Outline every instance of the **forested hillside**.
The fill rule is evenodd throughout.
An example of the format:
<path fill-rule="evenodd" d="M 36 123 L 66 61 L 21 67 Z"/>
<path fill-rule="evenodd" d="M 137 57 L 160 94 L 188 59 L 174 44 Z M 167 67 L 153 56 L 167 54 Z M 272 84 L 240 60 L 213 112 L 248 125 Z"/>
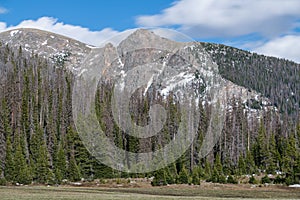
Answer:
<path fill-rule="evenodd" d="M 273 104 L 278 108 L 281 113 L 289 116 L 294 119 L 299 119 L 300 101 L 300 64 L 295 63 L 287 60 L 273 57 L 269 57 L 252 53 L 224 45 L 208 43 L 201 43 L 207 52 L 211 55 L 213 60 L 218 64 L 219 70 L 222 76 L 227 79 L 230 80 L 236 84 L 243 86 L 251 90 L 255 90 L 259 92 L 270 99 Z"/>
<path fill-rule="evenodd" d="M 0 108 L 0 162 L 1 182 L 20 183 L 28 184 L 32 182 L 36 183 L 59 184 L 65 179 L 69 181 L 77 181 L 81 179 L 92 180 L 99 178 L 126 177 L 149 177 L 154 176 L 153 185 L 180 183 L 187 183 L 200 184 L 200 179 L 215 182 L 227 182 L 234 183 L 239 176 L 249 174 L 258 174 L 262 172 L 275 174 L 280 171 L 276 182 L 299 183 L 300 167 L 300 125 L 297 117 L 299 110 L 299 65 L 287 61 L 255 55 L 250 56 L 231 48 L 225 48 L 224 53 L 212 54 L 220 69 L 222 75 L 233 82 L 244 86 L 252 90 L 256 90 L 269 97 L 280 112 L 263 108 L 259 106 L 253 106 L 253 110 L 262 110 L 263 114 L 259 117 L 254 117 L 245 111 L 245 104 L 238 98 L 231 98 L 221 139 L 210 154 L 205 158 L 198 159 L 197 153 L 205 135 L 210 115 L 210 104 L 198 104 L 201 117 L 199 124 L 198 136 L 189 150 L 175 163 L 164 169 L 148 174 L 131 174 L 121 173 L 98 163 L 88 152 L 83 145 L 78 134 L 75 129 L 72 117 L 72 91 L 74 75 L 64 68 L 64 63 L 55 63 L 35 55 L 31 55 L 21 49 L 11 49 L 8 45 L 1 44 L 0 51 Z M 132 152 L 147 152 L 162 147 L 176 136 L 180 114 L 180 107 L 171 95 L 165 99 L 158 96 L 147 96 L 132 98 L 130 107 L 133 119 L 140 124 L 146 124 L 150 105 L 155 102 L 164 106 L 167 111 L 167 122 L 161 132 L 156 136 L 146 139 L 138 139 L 130 136 L 119 129 L 113 121 L 110 105 L 110 100 L 112 93 L 112 85 L 106 82 L 99 85 L 96 97 L 96 106 L 98 118 L 103 130 L 119 147 Z M 267 71 L 265 65 L 274 67 Z"/>

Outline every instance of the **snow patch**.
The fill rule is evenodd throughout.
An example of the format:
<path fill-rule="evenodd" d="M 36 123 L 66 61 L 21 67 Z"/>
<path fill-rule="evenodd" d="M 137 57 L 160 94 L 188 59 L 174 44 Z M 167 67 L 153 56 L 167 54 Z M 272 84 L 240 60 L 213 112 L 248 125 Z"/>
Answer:
<path fill-rule="evenodd" d="M 293 184 L 295 185 L 291 185 L 288 187 L 295 188 L 300 188 L 300 184 Z"/>
<path fill-rule="evenodd" d="M 121 70 L 120 75 L 123 77 L 125 77 L 127 74 L 126 75 L 124 70 Z"/>
<path fill-rule="evenodd" d="M 42 46 L 47 45 L 48 40 L 46 40 L 41 44 Z"/>
<path fill-rule="evenodd" d="M 93 49 L 93 48 L 97 48 L 97 47 L 89 45 L 86 45 L 86 47 Z"/>
<path fill-rule="evenodd" d="M 147 86 L 144 92 L 144 96 L 145 96 L 147 92 L 153 81 L 153 79 L 154 75 L 153 74 L 147 84 Z"/>
<path fill-rule="evenodd" d="M 169 93 L 171 91 L 177 87 L 182 86 L 183 86 L 189 83 L 194 79 L 194 75 L 192 74 L 184 74 L 187 72 L 182 72 L 176 76 L 172 77 L 172 79 L 167 81 L 166 84 L 168 85 L 162 91 L 161 89 L 161 94 L 167 96 Z M 178 81 L 178 78 L 183 78 L 182 80 Z"/>
<path fill-rule="evenodd" d="M 124 64 L 120 58 L 118 58 L 119 67 L 124 67 Z"/>
<path fill-rule="evenodd" d="M 10 32 L 10 36 L 12 37 L 20 31 L 18 30 L 14 30 Z"/>

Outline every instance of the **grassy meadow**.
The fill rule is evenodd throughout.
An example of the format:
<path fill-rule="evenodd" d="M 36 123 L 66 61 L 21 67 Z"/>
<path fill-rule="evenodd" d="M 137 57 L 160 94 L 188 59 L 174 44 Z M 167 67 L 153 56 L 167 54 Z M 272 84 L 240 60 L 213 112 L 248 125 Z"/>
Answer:
<path fill-rule="evenodd" d="M 212 200 L 223 199 L 232 199 L 236 200 L 241 199 L 300 199 L 300 188 L 272 187 L 252 188 L 248 186 L 216 185 L 202 186 L 192 186 L 182 185 L 159 187 L 126 188 L 91 187 L 83 187 L 61 186 L 57 187 L 53 186 L 12 186 L 0 187 L 0 199 L 3 200 L 68 200 L 98 200 L 96 199 L 110 200 L 114 199 L 119 200 L 143 199 L 147 200 L 172 199 L 196 199 L 203 200 L 208 199 Z"/>

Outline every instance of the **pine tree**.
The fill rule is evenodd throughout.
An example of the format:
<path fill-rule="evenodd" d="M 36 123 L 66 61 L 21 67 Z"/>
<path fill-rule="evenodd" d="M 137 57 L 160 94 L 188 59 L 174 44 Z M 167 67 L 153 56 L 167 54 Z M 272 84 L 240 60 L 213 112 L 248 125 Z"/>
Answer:
<path fill-rule="evenodd" d="M 174 171 L 176 170 L 171 170 L 170 167 L 166 167 L 165 169 L 166 183 L 169 184 L 174 184 L 175 182 L 176 173 L 174 177 Z"/>
<path fill-rule="evenodd" d="M 254 146 L 253 153 L 254 151 L 255 164 L 260 167 L 261 170 L 266 169 L 266 162 L 268 158 L 268 152 L 266 140 L 266 131 L 263 120 L 261 120 L 259 130 L 258 135 L 256 139 L 256 142 Z"/>
<path fill-rule="evenodd" d="M 30 157 L 30 165 L 33 176 L 34 181 L 36 181 L 39 183 L 45 183 L 52 182 L 53 177 L 50 169 L 49 156 L 47 147 L 45 141 L 42 126 L 41 128 L 39 124 L 37 124 L 36 131 L 32 136 L 30 147 L 31 156 Z"/>
<path fill-rule="evenodd" d="M 154 174 L 154 178 L 152 182 L 151 183 L 152 186 L 160 186 L 165 185 L 167 184 L 166 175 L 165 169 L 161 169 L 157 171 Z"/>
<path fill-rule="evenodd" d="M 15 165 L 13 157 L 13 151 L 11 142 L 11 138 L 8 136 L 6 139 L 6 156 L 5 163 L 4 174 L 7 181 L 13 181 L 15 176 Z"/>
<path fill-rule="evenodd" d="M 42 142 L 42 143 L 40 146 L 38 156 L 36 159 L 36 170 L 35 168 L 36 176 L 36 180 L 40 183 L 47 183 L 52 181 L 51 178 L 51 172 L 49 167 L 50 167 L 48 159 L 48 156 L 46 146 L 44 142 Z"/>
<path fill-rule="evenodd" d="M 276 169 L 281 161 L 281 157 L 278 151 L 276 143 L 275 136 L 274 134 L 271 134 L 270 138 L 269 147 L 269 159 L 267 161 L 268 166 L 267 167 L 267 173 L 272 174 L 274 174 Z"/>
<path fill-rule="evenodd" d="M 189 182 L 189 175 L 187 170 L 185 166 L 184 165 L 179 173 L 177 183 L 182 184 L 188 184 Z"/>
<path fill-rule="evenodd" d="M 239 157 L 238 164 L 238 175 L 242 175 L 246 174 L 246 163 L 243 155 L 242 153 Z"/>
<path fill-rule="evenodd" d="M 216 155 L 215 162 L 214 166 L 218 172 L 218 174 L 223 175 L 223 167 L 222 166 L 220 154 L 219 153 Z"/>
<path fill-rule="evenodd" d="M 200 185 L 200 177 L 199 170 L 200 172 L 199 167 L 194 167 L 193 171 L 192 172 L 192 183 L 195 185 Z"/>
<path fill-rule="evenodd" d="M 16 150 L 14 158 L 14 162 L 15 166 L 14 170 L 15 174 L 14 181 L 15 181 L 22 184 L 27 184 L 31 183 L 32 179 L 30 175 L 30 172 L 24 156 L 22 148 L 20 144 L 18 144 L 16 148 Z"/>
<path fill-rule="evenodd" d="M 81 177 L 80 171 L 75 159 L 74 155 L 71 155 L 70 162 L 69 160 L 68 172 L 68 176 L 70 181 L 78 181 L 82 178 Z"/>
<path fill-rule="evenodd" d="M 213 169 L 213 171 L 209 180 L 210 181 L 214 183 L 218 183 L 219 181 L 220 175 L 217 169 L 216 168 L 215 166 Z"/>
<path fill-rule="evenodd" d="M 291 134 L 286 142 L 286 146 L 285 151 L 283 157 L 283 168 L 284 172 L 288 173 L 292 176 L 294 176 L 294 168 L 297 152 L 296 147 L 296 143 L 295 138 L 293 134 Z"/>
<path fill-rule="evenodd" d="M 208 160 L 208 158 L 205 159 L 205 164 L 204 171 L 205 177 L 203 178 L 208 179 L 211 177 L 212 174 L 211 171 L 211 166 Z"/>
<path fill-rule="evenodd" d="M 58 150 L 55 156 L 54 167 L 54 172 L 56 179 L 57 183 L 60 184 L 63 179 L 66 178 L 66 171 L 67 173 L 66 164 L 66 157 L 62 143 L 62 141 L 59 146 Z"/>
<path fill-rule="evenodd" d="M 246 159 L 246 166 L 245 170 L 246 168 L 246 173 L 248 174 L 252 174 L 256 173 L 256 168 L 253 156 L 252 155 L 251 151 L 247 151 L 245 161 Z"/>

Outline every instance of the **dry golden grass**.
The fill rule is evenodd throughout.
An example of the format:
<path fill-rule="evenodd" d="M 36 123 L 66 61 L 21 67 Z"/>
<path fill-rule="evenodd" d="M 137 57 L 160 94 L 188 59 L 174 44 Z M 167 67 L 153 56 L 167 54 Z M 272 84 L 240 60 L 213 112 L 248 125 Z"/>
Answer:
<path fill-rule="evenodd" d="M 210 199 L 236 199 L 234 200 L 243 199 L 300 199 L 300 189 L 276 186 L 272 186 L 259 188 L 251 188 L 250 185 L 231 185 L 209 184 L 204 184 L 199 186 L 176 185 L 161 187 L 122 188 L 87 187 L 81 187 L 61 186 L 57 187 L 53 186 L 49 187 L 45 186 L 27 186 L 15 187 L 17 186 L 0 187 L 0 200 L 50 200 L 54 199 L 63 200 L 94 200 L 101 199 L 105 200 L 112 199 L 120 200 L 143 199 L 147 200 L 162 199 L 197 199 L 201 200 Z"/>

